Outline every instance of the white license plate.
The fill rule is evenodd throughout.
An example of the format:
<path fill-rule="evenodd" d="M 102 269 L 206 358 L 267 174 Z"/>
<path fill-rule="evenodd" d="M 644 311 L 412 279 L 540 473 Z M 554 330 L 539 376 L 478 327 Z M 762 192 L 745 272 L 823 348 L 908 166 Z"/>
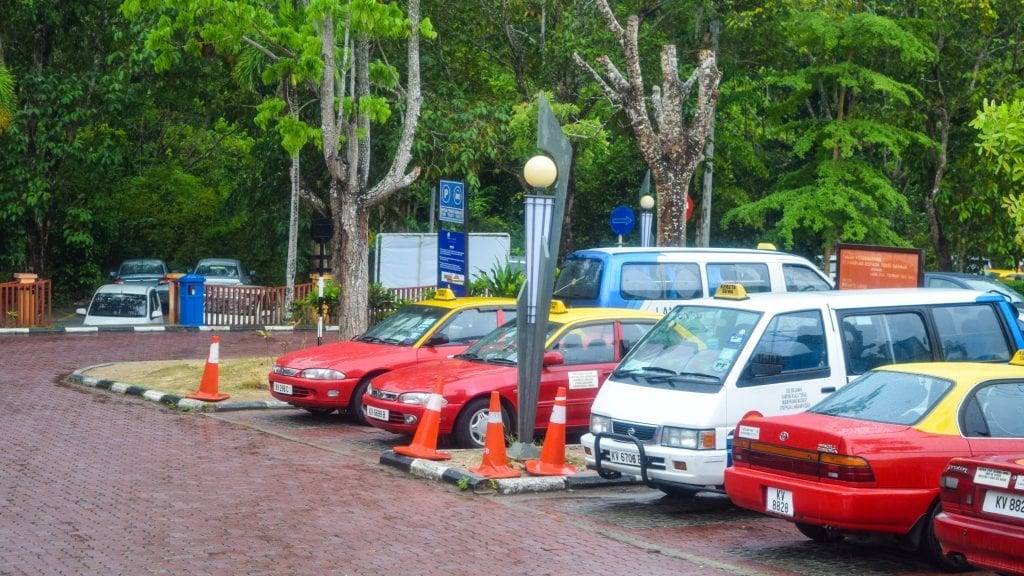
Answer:
<path fill-rule="evenodd" d="M 384 421 L 388 421 L 389 417 L 389 410 L 366 405 L 365 410 L 366 416 L 375 419 Z"/>
<path fill-rule="evenodd" d="M 766 489 L 766 512 L 789 517 L 794 516 L 793 499 L 793 495 L 791 491 L 768 486 Z"/>
<path fill-rule="evenodd" d="M 641 465 L 639 453 L 627 452 L 615 450 L 610 450 L 609 454 L 610 456 L 610 461 L 614 463 L 640 467 L 639 466 Z"/>
<path fill-rule="evenodd" d="M 274 391 L 282 394 L 291 395 L 293 394 L 293 387 L 292 385 L 275 382 L 272 383 Z"/>
<path fill-rule="evenodd" d="M 989 490 L 985 496 L 982 508 L 983 511 L 1004 516 L 1015 517 L 1013 518 L 1024 519 L 1024 499 L 1021 495 Z"/>

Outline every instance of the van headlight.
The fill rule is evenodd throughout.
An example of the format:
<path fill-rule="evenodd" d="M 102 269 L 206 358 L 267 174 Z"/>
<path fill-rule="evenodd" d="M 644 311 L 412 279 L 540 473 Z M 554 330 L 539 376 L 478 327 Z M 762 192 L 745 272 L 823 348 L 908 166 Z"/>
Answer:
<path fill-rule="evenodd" d="M 589 431 L 594 434 L 613 432 L 612 421 L 610 417 L 594 414 L 592 412 L 590 419 L 590 424 Z"/>
<path fill-rule="evenodd" d="M 662 432 L 661 445 L 668 447 L 698 450 L 706 450 L 715 448 L 716 440 L 715 430 L 700 430 L 672 427 L 663 427 Z"/>

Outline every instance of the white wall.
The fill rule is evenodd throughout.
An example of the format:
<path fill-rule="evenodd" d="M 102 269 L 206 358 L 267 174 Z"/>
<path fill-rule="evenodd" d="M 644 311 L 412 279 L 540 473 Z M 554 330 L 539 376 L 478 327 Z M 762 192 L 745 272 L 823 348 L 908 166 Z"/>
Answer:
<path fill-rule="evenodd" d="M 375 280 L 388 288 L 400 288 L 436 285 L 438 269 L 437 247 L 438 233 L 383 233 L 376 236 L 374 268 L 376 272 Z M 498 233 L 470 233 L 468 240 L 468 281 L 475 279 L 478 275 L 489 273 L 496 264 L 504 265 L 508 260 L 510 252 L 510 239 L 508 234 Z"/>

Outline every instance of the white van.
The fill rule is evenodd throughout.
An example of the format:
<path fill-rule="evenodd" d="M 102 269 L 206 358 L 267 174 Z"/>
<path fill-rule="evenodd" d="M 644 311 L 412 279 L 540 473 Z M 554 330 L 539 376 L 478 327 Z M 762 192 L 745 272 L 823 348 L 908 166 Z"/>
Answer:
<path fill-rule="evenodd" d="M 825 291 L 834 289 L 831 280 L 807 259 L 789 253 L 760 249 L 632 247 L 582 249 L 570 254 L 561 268 L 555 285 L 554 296 L 570 306 L 591 306 L 641 308 L 664 312 L 683 301 L 712 295 L 721 282 L 741 283 L 748 292 Z"/>
<path fill-rule="evenodd" d="M 581 438 L 587 465 L 606 478 L 624 473 L 640 476 L 649 485 L 670 494 L 690 494 L 702 490 L 722 491 L 724 471 L 729 462 L 731 435 L 736 423 L 751 410 L 766 416 L 803 411 L 860 374 L 882 364 L 950 360 L 1007 362 L 1015 351 L 1024 347 L 1024 339 L 1014 307 L 1000 295 L 965 289 L 889 289 L 747 295 L 741 285 L 723 284 L 714 298 L 689 301 L 674 308 L 630 350 L 599 391 L 591 410 L 590 432 Z"/>

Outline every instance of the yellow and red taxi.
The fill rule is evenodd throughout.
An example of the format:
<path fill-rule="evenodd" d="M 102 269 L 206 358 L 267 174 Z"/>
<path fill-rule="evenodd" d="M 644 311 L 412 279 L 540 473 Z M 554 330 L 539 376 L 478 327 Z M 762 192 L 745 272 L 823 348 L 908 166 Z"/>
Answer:
<path fill-rule="evenodd" d="M 432 298 L 404 306 L 362 334 L 352 339 L 299 350 L 279 357 L 268 375 L 271 394 L 277 399 L 316 414 L 327 414 L 336 410 L 347 411 L 356 421 L 363 421 L 361 403 L 369 380 L 394 369 L 448 357 L 461 352 L 482 336 L 516 315 L 516 300 L 511 298 L 469 297 L 458 298 L 448 289 L 439 289 Z"/>
<path fill-rule="evenodd" d="M 503 424 L 507 434 L 513 434 L 518 406 L 517 377 L 517 326 L 513 320 L 481 339 L 463 353 L 451 358 L 391 372 L 373 380 L 363 400 L 366 421 L 374 426 L 399 434 L 411 434 L 415 432 L 438 378 L 442 384 L 445 403 L 441 409 L 438 435 L 453 438 L 456 445 L 469 448 L 484 446 L 491 391 L 497 390 L 501 396 Z M 599 388 L 627 350 L 662 317 L 660 313 L 620 308 L 567 308 L 560 302 L 554 301 L 549 317 L 535 420 L 536 431 L 546 431 L 558 387 L 566 387 L 566 429 L 584 428 L 589 424 L 590 408 Z"/>
<path fill-rule="evenodd" d="M 934 520 L 935 534 L 945 554 L 959 557 L 976 566 L 991 569 L 1000 574 L 1024 576 L 1024 445 L 1015 456 L 989 456 L 952 459 L 942 474 L 940 484 L 942 511 Z M 1023 415 L 1018 415 L 1017 422 L 1021 422 Z"/>
<path fill-rule="evenodd" d="M 952 362 L 904 364 L 884 367 L 868 372 L 802 413 L 767 417 L 749 414 L 737 424 L 732 449 L 733 465 L 725 470 L 725 491 L 736 505 L 793 521 L 800 532 L 818 542 L 841 539 L 845 532 L 869 532 L 895 535 L 944 569 L 965 568 L 962 558 L 944 555 L 933 531 L 933 520 L 940 511 L 939 479 L 953 457 L 1001 454 L 1020 454 L 1024 430 L 1024 352 L 1019 350 L 1008 364 Z"/>

